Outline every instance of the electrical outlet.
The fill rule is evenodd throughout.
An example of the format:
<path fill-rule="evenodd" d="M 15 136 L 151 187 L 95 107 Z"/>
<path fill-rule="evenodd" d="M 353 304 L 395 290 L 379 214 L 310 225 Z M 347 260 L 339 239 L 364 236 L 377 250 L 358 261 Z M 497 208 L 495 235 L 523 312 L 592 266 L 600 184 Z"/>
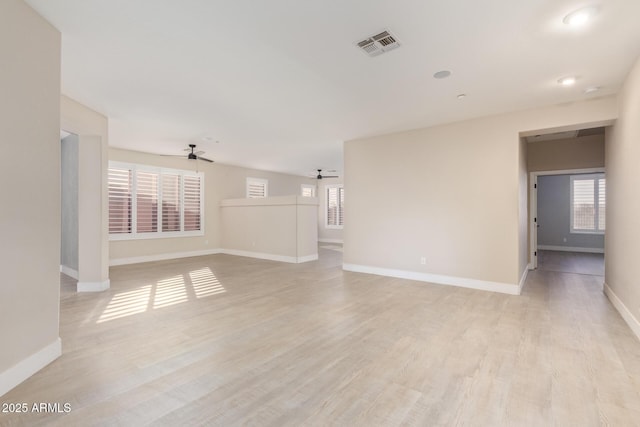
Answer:
<path fill-rule="evenodd" d="M 208 245 L 208 240 L 205 240 L 204 243 L 206 245 Z"/>
<path fill-rule="evenodd" d="M 426 257 L 421 257 L 420 260 L 420 264 L 422 265 L 426 265 Z"/>
<path fill-rule="evenodd" d="M 563 242 L 566 243 L 567 242 L 567 238 L 565 238 L 567 237 L 563 238 Z"/>

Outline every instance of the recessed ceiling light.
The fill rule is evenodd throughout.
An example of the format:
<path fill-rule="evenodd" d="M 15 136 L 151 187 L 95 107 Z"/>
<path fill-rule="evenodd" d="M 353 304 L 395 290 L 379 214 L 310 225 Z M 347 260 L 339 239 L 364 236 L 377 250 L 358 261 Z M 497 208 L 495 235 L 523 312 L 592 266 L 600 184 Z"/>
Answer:
<path fill-rule="evenodd" d="M 598 8 L 595 6 L 589 6 L 574 11 L 570 13 L 564 17 L 563 22 L 564 23 L 572 27 L 580 27 L 584 25 L 598 12 Z"/>
<path fill-rule="evenodd" d="M 443 70 L 436 72 L 433 76 L 434 78 L 439 79 L 443 79 L 449 77 L 451 74 L 451 72 L 447 70 Z"/>
<path fill-rule="evenodd" d="M 593 87 L 588 87 L 582 92 L 585 94 L 590 94 L 596 92 L 600 90 L 600 87 L 596 86 L 591 86 Z"/>
<path fill-rule="evenodd" d="M 460 100 L 461 100 L 465 99 L 467 95 L 465 94 L 459 94 L 458 96 L 457 94 L 457 99 Z"/>
<path fill-rule="evenodd" d="M 564 77 L 558 80 L 558 83 L 562 85 L 562 86 L 566 86 L 566 87 L 574 85 L 576 82 L 576 77 L 572 76 L 566 76 L 568 77 Z"/>

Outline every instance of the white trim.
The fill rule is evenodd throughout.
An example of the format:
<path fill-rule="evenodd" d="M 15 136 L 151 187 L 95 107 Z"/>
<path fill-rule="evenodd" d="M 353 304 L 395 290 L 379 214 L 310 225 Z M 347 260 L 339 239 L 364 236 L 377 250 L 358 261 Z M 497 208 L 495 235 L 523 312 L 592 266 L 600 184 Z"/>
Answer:
<path fill-rule="evenodd" d="M 329 239 L 319 238 L 318 241 L 320 243 L 328 243 L 343 244 L 343 239 Z"/>
<path fill-rule="evenodd" d="M 628 325 L 637 338 L 640 339 L 640 323 L 638 320 L 624 304 L 613 291 L 608 284 L 604 283 L 603 289 L 606 296 L 608 297 L 612 304 L 617 310 Z"/>
<path fill-rule="evenodd" d="M 533 262 L 530 262 L 527 267 L 529 270 L 533 270 L 535 269 L 534 264 Z"/>
<path fill-rule="evenodd" d="M 64 265 L 60 265 L 60 272 L 76 280 L 78 280 L 79 274 L 78 276 L 78 271 L 69 267 Z"/>
<path fill-rule="evenodd" d="M 563 246 L 545 245 L 538 245 L 538 250 L 542 250 L 563 251 L 569 252 L 592 253 L 604 253 L 604 248 L 596 248 L 574 247 Z"/>
<path fill-rule="evenodd" d="M 529 268 L 529 264 L 525 269 L 522 275 L 518 285 L 519 290 L 518 291 L 518 295 L 521 294 L 523 288 L 525 283 L 528 276 Z"/>
<path fill-rule="evenodd" d="M 0 396 L 2 396 L 18 385 L 62 355 L 61 340 L 59 337 L 50 344 L 33 354 L 19 362 L 15 365 L 1 373 L 0 374 Z"/>
<path fill-rule="evenodd" d="M 110 279 L 100 282 L 86 282 L 78 281 L 77 286 L 77 292 L 101 292 L 106 290 L 110 288 Z"/>
<path fill-rule="evenodd" d="M 222 249 L 208 249 L 206 250 L 183 252 L 168 253 L 151 255 L 134 257 L 111 259 L 109 263 L 110 266 L 116 266 L 133 264 L 159 261 L 175 259 L 210 255 L 222 253 Z"/>
<path fill-rule="evenodd" d="M 534 171 L 529 173 L 536 176 L 551 175 L 565 175 L 578 174 L 601 173 L 605 173 L 605 167 L 599 167 L 597 168 L 570 169 L 562 170 L 540 171 Z"/>
<path fill-rule="evenodd" d="M 343 264 L 343 270 L 347 271 L 393 277 L 444 285 L 448 285 L 480 290 L 497 292 L 514 295 L 520 295 L 520 289 L 518 285 L 506 283 L 485 281 L 473 279 L 417 272 L 411 271 L 390 269 L 368 266 L 352 264 Z"/>
<path fill-rule="evenodd" d="M 264 253 L 232 249 L 221 249 L 221 253 L 229 255 L 247 257 L 267 260 L 283 262 L 290 263 L 299 263 L 311 261 L 318 259 L 318 254 L 315 254 L 301 257 L 297 257 Z"/>

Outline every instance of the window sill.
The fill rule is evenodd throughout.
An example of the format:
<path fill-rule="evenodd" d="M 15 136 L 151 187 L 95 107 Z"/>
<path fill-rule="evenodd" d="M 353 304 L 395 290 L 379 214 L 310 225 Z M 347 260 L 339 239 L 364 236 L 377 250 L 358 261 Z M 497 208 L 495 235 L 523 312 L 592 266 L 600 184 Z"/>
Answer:
<path fill-rule="evenodd" d="M 142 233 L 130 234 L 121 233 L 123 234 L 109 234 L 109 241 L 121 241 L 142 240 L 146 240 L 168 238 L 195 237 L 201 237 L 205 235 L 204 230 L 201 231 L 185 232 Z"/>

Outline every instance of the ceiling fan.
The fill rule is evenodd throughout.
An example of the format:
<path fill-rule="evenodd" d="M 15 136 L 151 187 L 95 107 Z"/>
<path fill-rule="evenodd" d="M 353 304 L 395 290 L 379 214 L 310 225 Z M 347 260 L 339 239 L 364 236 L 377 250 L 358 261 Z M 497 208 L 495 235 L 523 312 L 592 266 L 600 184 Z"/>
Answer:
<path fill-rule="evenodd" d="M 340 176 L 336 175 L 322 175 L 322 169 L 317 169 L 317 176 L 315 176 L 315 178 L 320 180 L 324 178 L 337 178 Z M 330 172 L 334 172 L 336 171 L 332 171 Z"/>
<path fill-rule="evenodd" d="M 189 148 L 186 148 L 183 150 L 188 152 L 187 158 L 190 160 L 201 160 L 213 163 L 214 161 L 207 158 L 202 157 L 200 156 L 206 152 L 202 151 L 194 151 L 197 145 L 193 144 L 189 144 Z"/>

